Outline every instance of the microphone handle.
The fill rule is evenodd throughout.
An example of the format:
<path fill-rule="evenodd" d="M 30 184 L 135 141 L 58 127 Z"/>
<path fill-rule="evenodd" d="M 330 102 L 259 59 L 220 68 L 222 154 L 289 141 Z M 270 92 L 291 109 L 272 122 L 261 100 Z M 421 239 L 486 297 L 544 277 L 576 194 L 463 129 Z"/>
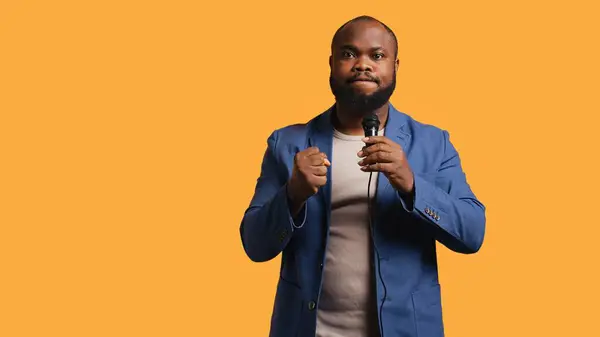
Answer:
<path fill-rule="evenodd" d="M 365 137 L 376 136 L 378 135 L 378 128 L 376 127 L 372 127 L 370 128 L 366 128 L 365 131 Z M 367 147 L 373 145 L 371 144 L 366 144 Z"/>
<path fill-rule="evenodd" d="M 377 136 L 378 134 L 378 128 L 374 127 L 370 127 L 372 128 L 367 128 L 365 131 L 365 136 L 368 137 L 373 136 Z"/>

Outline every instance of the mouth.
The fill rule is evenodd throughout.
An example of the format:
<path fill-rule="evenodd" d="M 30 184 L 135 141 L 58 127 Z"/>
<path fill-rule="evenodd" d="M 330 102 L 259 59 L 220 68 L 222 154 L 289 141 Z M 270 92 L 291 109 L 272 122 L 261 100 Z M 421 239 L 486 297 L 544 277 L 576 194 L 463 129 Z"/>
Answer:
<path fill-rule="evenodd" d="M 366 77 L 356 77 L 358 78 L 353 78 L 348 81 L 349 85 L 359 90 L 369 90 L 367 91 L 373 90 L 378 87 L 378 84 L 376 80 Z"/>
<path fill-rule="evenodd" d="M 348 83 L 369 83 L 373 83 L 378 84 L 378 80 L 377 82 L 375 79 L 368 77 L 358 77 L 348 80 Z"/>

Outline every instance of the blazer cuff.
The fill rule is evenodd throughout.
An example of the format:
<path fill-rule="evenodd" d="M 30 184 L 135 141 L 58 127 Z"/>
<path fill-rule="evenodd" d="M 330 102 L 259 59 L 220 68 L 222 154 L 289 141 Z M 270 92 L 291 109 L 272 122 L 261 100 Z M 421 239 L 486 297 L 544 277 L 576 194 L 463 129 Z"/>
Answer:
<path fill-rule="evenodd" d="M 414 190 L 413 199 L 411 205 L 404 200 L 399 192 L 396 193 L 404 210 L 407 212 L 428 220 L 440 226 L 440 221 L 447 221 L 445 214 L 442 210 L 438 209 L 431 200 L 435 198 L 435 186 L 430 182 L 426 180 L 417 174 L 414 174 Z"/>

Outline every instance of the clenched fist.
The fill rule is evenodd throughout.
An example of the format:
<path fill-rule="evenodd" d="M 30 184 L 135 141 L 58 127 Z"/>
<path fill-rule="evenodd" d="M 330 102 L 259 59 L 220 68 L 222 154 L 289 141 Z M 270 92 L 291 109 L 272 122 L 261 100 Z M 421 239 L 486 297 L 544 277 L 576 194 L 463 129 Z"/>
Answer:
<path fill-rule="evenodd" d="M 317 193 L 319 187 L 324 186 L 327 182 L 327 169 L 331 164 L 327 158 L 326 154 L 319 151 L 318 147 L 310 147 L 296 154 L 294 158 L 294 164 L 291 177 L 288 183 L 287 195 L 291 203 L 290 207 L 292 215 L 295 216 L 302 207 L 304 203 L 308 198 Z"/>

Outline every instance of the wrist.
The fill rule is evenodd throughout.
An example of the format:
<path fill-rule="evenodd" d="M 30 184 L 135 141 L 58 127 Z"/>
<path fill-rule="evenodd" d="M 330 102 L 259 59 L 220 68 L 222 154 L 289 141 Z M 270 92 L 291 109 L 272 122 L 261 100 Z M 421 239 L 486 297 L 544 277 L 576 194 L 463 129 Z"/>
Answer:
<path fill-rule="evenodd" d="M 294 192 L 295 190 L 294 186 L 291 180 L 290 180 L 287 185 L 286 190 L 287 197 L 290 208 L 291 213 L 295 216 L 296 214 L 301 208 L 304 202 L 301 197 L 300 197 Z"/>
<path fill-rule="evenodd" d="M 401 189 L 397 189 L 397 192 L 398 196 L 401 200 L 405 209 L 411 211 L 413 210 L 415 199 L 416 194 L 415 191 L 415 187 L 414 178 L 402 188 Z"/>
<path fill-rule="evenodd" d="M 414 174 L 410 170 L 407 175 L 406 174 L 407 178 L 403 179 L 402 183 L 400 184 L 401 188 L 400 187 L 399 191 L 402 195 L 409 196 L 413 196 L 414 194 L 414 184 L 415 186 L 414 178 Z"/>

